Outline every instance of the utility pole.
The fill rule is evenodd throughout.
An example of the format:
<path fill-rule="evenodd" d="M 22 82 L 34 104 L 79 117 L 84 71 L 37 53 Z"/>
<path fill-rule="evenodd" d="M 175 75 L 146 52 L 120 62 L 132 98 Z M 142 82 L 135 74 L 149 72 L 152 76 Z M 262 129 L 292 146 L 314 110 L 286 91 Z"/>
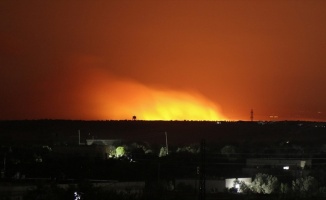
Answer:
<path fill-rule="evenodd" d="M 5 152 L 4 156 L 3 167 L 4 165 L 3 169 L 4 175 L 6 171 L 6 158 L 7 154 Z"/>
<path fill-rule="evenodd" d="M 252 122 L 253 122 L 254 117 L 254 113 L 252 108 L 250 114 L 251 123 Z"/>
<path fill-rule="evenodd" d="M 168 145 L 167 132 L 165 132 L 166 146 L 166 154 L 167 156 L 169 151 L 168 150 Z"/>
<path fill-rule="evenodd" d="M 78 145 L 80 145 L 80 130 L 78 130 Z"/>
<path fill-rule="evenodd" d="M 199 200 L 205 200 L 206 187 L 205 179 L 206 181 L 205 172 L 205 142 L 204 138 L 201 142 L 200 150 L 201 156 L 201 161 L 199 171 Z"/>

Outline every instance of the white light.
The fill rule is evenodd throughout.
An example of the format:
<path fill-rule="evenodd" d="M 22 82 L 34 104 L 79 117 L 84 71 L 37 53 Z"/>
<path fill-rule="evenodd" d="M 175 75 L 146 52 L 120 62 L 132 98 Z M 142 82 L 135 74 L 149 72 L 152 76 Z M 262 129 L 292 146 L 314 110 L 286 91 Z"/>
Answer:
<path fill-rule="evenodd" d="M 289 166 L 284 166 L 283 169 L 285 170 L 289 170 Z"/>
<path fill-rule="evenodd" d="M 80 200 L 81 198 L 81 196 L 76 192 L 74 192 L 74 200 Z"/>

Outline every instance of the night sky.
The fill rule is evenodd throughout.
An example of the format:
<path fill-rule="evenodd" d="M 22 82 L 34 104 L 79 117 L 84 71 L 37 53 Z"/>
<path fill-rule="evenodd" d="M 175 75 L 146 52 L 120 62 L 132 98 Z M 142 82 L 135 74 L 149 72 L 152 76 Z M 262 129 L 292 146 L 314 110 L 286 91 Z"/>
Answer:
<path fill-rule="evenodd" d="M 254 109 L 254 120 L 326 120 L 326 1 L 308 0 L 224 0 L 195 1 L 187 0 L 114 1 L 101 0 L 35 1 L 31 0 L 25 1 L 1 0 L 0 8 L 0 119 L 76 119 L 91 120 L 132 119 L 133 115 L 145 120 L 250 120 L 250 110 Z"/>

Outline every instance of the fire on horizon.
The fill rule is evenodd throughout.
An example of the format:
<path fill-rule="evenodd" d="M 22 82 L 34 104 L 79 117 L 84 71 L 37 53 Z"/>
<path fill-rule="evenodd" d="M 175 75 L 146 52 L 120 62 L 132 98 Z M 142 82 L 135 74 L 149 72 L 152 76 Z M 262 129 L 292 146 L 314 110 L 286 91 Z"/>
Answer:
<path fill-rule="evenodd" d="M 250 110 L 255 109 L 255 120 L 309 120 L 326 121 L 326 105 L 325 80 L 326 68 L 326 11 L 326 1 L 313 0 L 281 1 L 270 0 L 216 1 L 167 1 L 163 0 L 151 1 L 103 1 L 45 1 L 37 0 L 17 2 L 4 0 L 0 2 L 1 11 L 0 16 L 0 120 L 13 119 L 83 119 L 87 120 L 130 119 L 135 114 L 139 120 L 250 120 Z"/>

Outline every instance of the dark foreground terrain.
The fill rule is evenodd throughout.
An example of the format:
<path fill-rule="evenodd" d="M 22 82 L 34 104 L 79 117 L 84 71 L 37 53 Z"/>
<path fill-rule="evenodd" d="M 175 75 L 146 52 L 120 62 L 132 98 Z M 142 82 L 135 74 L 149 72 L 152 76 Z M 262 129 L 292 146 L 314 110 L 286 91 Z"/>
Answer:
<path fill-rule="evenodd" d="M 326 197 L 326 123 L 318 122 L 285 121 L 275 122 L 229 122 L 195 121 L 81 121 L 59 120 L 24 120 L 22 121 L 0 121 L 0 156 L 1 162 L 0 199 L 20 198 L 27 199 L 76 199 L 75 192 L 83 196 L 83 199 L 200 199 L 202 188 L 206 184 L 206 199 L 297 199 L 322 198 Z M 229 188 L 225 188 L 227 178 L 238 178 L 240 177 L 252 178 L 254 184 L 250 186 L 242 185 L 240 191 L 246 194 L 237 194 L 240 190 L 233 185 Z M 88 139 L 112 141 L 116 143 L 86 145 Z M 285 171 L 283 167 L 290 168 Z"/>

